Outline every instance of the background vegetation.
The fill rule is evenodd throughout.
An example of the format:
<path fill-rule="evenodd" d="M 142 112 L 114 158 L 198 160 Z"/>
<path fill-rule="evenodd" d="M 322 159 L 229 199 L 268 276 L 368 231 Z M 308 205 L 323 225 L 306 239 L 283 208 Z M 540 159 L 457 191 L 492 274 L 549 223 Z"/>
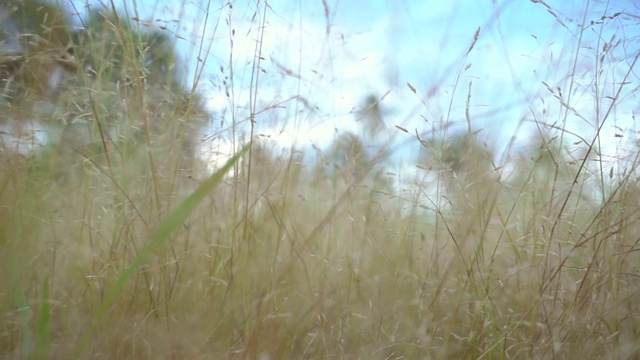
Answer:
<path fill-rule="evenodd" d="M 520 156 L 497 157 L 475 132 L 448 133 L 446 125 L 425 136 L 386 123 L 379 97 L 367 97 L 357 115 L 366 124 L 364 134 L 342 133 L 329 149 L 317 149 L 316 154 L 274 151 L 252 132 L 249 139 L 234 138 L 235 157 L 211 172 L 199 147 L 211 138 L 213 123 L 197 91 L 200 77 L 186 84 L 171 34 L 108 5 L 90 8 L 80 30 L 69 21 L 69 9 L 34 0 L 2 2 L 3 50 L 0 60 L 3 87 L 0 177 L 0 358 L 192 359 L 199 358 L 247 358 L 254 359 L 323 358 L 395 359 L 404 358 L 640 358 L 640 244 L 640 216 L 637 145 L 632 133 L 617 159 L 604 158 L 599 152 L 599 130 L 626 95 L 639 54 L 636 48 L 623 58 L 607 57 L 612 47 L 633 44 L 632 38 L 604 44 L 592 53 L 598 68 L 589 73 L 591 93 L 601 112 L 580 115 L 594 122 L 594 137 L 570 144 L 562 119 L 573 109 L 558 90 L 548 87 L 558 103 L 543 105 L 542 113 L 560 119 L 552 123 L 536 118 L 538 142 Z M 407 137 L 423 150 L 416 179 L 395 182 L 384 169 L 395 146 L 375 142 L 381 131 Z M 421 93 L 409 83 L 407 91 L 420 104 Z M 254 115 L 260 110 L 254 97 L 247 106 Z M 219 125 L 233 129 L 241 120 L 231 117 L 232 123 Z M 618 15 L 601 18 L 604 27 Z M 581 84 L 576 73 L 567 81 Z M 258 92 L 258 81 L 249 91 Z"/>

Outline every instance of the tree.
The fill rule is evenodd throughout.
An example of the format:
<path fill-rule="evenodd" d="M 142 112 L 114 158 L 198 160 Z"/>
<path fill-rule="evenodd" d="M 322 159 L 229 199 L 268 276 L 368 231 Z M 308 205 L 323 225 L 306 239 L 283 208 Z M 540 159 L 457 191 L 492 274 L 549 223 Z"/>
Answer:
<path fill-rule="evenodd" d="M 181 81 L 183 69 L 177 66 L 178 61 L 173 42 L 167 34 L 159 30 L 143 31 L 127 20 L 112 12 L 92 9 L 84 31 L 78 35 L 78 57 L 87 69 L 92 80 L 90 86 L 100 91 L 105 102 L 110 102 L 115 91 L 118 99 L 134 99 L 137 105 L 143 104 L 143 107 L 131 107 L 128 103 L 120 101 L 115 105 L 119 108 L 121 120 L 128 119 L 125 123 L 115 124 L 116 136 L 126 133 L 132 134 L 136 142 L 153 142 L 152 136 L 158 141 L 180 144 L 185 158 L 190 160 L 194 157 L 199 131 L 209 117 L 198 94 L 187 88 Z"/>
<path fill-rule="evenodd" d="M 153 151 L 162 149 L 167 157 L 180 159 L 180 167 L 192 168 L 200 129 L 209 117 L 198 94 L 181 81 L 183 70 L 178 67 L 178 58 L 171 36 L 159 29 L 142 29 L 136 24 L 107 9 L 90 8 L 82 31 L 72 32 L 65 14 L 61 8 L 39 0 L 8 1 L 0 7 L 2 51 L 0 55 L 0 72 L 5 101 L 1 106 L 16 123 L 25 120 L 47 124 L 47 137 L 50 144 L 65 142 L 64 150 L 68 153 L 81 153 L 86 157 L 112 151 L 123 156 L 128 156 L 141 146 Z M 169 160 L 161 164 L 176 164 Z"/>
<path fill-rule="evenodd" d="M 474 134 L 463 134 L 454 136 L 448 139 L 439 139 L 435 138 L 422 141 L 419 162 L 424 167 L 448 173 L 448 182 L 455 182 L 459 185 L 463 183 L 476 181 L 488 175 L 493 169 L 493 155 L 491 150 L 483 143 L 479 143 Z"/>
<path fill-rule="evenodd" d="M 60 8 L 38 0 L 16 0 L 3 2 L 0 7 L 0 81 L 5 99 L 11 102 L 17 102 L 24 98 L 49 96 L 57 88 L 65 74 L 77 71 L 77 63 L 68 51 L 71 44 L 71 28 L 64 14 Z"/>

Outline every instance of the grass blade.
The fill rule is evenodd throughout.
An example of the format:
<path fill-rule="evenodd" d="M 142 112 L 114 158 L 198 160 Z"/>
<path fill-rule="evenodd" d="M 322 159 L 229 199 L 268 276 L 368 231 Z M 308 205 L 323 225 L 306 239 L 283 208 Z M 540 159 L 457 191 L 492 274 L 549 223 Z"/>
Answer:
<path fill-rule="evenodd" d="M 136 258 L 132 263 L 118 278 L 114 286 L 107 294 L 103 302 L 98 309 L 93 319 L 90 329 L 85 333 L 74 352 L 72 358 L 79 358 L 90 341 L 96 328 L 107 312 L 116 297 L 121 291 L 124 286 L 140 268 L 144 263 L 149 255 L 162 244 L 169 240 L 171 234 L 175 232 L 195 208 L 206 196 L 211 191 L 220 183 L 225 175 L 241 158 L 250 147 L 247 145 L 226 162 L 226 164 L 207 179 L 175 209 L 172 211 L 153 234 L 148 242 L 141 250 Z"/>

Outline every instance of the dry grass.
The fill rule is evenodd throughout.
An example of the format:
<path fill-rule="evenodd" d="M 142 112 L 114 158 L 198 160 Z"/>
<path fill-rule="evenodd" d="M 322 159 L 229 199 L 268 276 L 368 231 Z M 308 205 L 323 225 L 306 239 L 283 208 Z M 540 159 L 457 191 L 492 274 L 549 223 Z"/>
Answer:
<path fill-rule="evenodd" d="M 368 359 L 434 358 L 499 359 L 640 358 L 640 270 L 638 157 L 603 158 L 597 154 L 599 132 L 582 144 L 582 155 L 572 157 L 563 138 L 570 136 L 561 121 L 550 127 L 537 117 L 540 145 L 524 157 L 506 156 L 499 165 L 471 132 L 469 105 L 458 115 L 469 122 L 469 134 L 457 143 L 423 141 L 431 160 L 419 165 L 426 169 L 420 181 L 393 182 L 385 179 L 383 163 L 390 150 L 368 158 L 351 142 L 346 145 L 351 160 L 340 163 L 341 149 L 319 155 L 317 166 L 299 152 L 279 153 L 257 140 L 211 176 L 197 172 L 202 163 L 185 164 L 194 135 L 188 125 L 190 101 L 165 100 L 157 84 L 114 84 L 107 80 L 111 64 L 92 64 L 93 82 L 74 78 L 56 101 L 58 114 L 71 117 L 62 140 L 27 155 L 3 153 L 0 175 L 0 358 L 191 359 L 232 358 L 264 359 L 311 358 Z M 594 126 L 598 131 L 619 104 L 638 54 L 629 56 L 627 66 L 608 101 L 599 85 L 593 99 L 604 106 Z M 126 52 L 121 70 L 136 78 L 146 71 L 135 50 L 145 46 L 115 20 L 111 23 Z M 261 39 L 258 35 L 248 111 L 259 114 Z M 226 81 L 232 124 L 224 124 L 237 135 L 248 123 L 239 118 L 231 75 Z M 565 114 L 571 103 L 549 87 L 558 103 L 544 110 Z M 89 37 L 93 51 L 111 46 L 98 37 Z M 258 22 L 267 20 L 263 2 L 256 10 Z M 605 72 L 593 72 L 598 81 L 611 82 Z M 465 57 L 472 53 L 481 33 L 476 33 Z M 410 84 L 406 94 L 419 97 L 420 90 Z M 330 34 L 330 3 L 323 1 Z M 252 120 L 249 136 L 259 138 Z"/>

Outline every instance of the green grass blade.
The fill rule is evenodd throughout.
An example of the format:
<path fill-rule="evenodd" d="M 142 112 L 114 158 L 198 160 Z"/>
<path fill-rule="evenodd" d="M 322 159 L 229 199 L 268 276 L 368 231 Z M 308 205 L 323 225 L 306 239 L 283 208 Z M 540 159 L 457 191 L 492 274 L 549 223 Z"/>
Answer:
<path fill-rule="evenodd" d="M 96 328 L 124 286 L 140 268 L 144 263 L 149 255 L 162 244 L 169 240 L 171 234 L 175 232 L 187 218 L 195 208 L 206 196 L 211 191 L 221 182 L 225 175 L 241 158 L 249 150 L 249 144 L 237 153 L 221 168 L 207 179 L 175 209 L 172 211 L 153 234 L 148 242 L 141 250 L 136 258 L 132 263 L 118 278 L 114 286 L 107 294 L 104 300 L 96 312 L 89 330 L 87 330 L 73 353 L 72 358 L 79 358 L 82 354 L 91 339 Z"/>
<path fill-rule="evenodd" d="M 49 359 L 50 337 L 50 314 L 49 291 L 49 282 L 47 276 L 43 281 L 43 289 L 38 320 L 35 331 L 36 338 L 35 340 L 34 359 Z"/>
<path fill-rule="evenodd" d="M 18 272 L 18 268 L 15 262 L 15 259 L 11 258 L 10 261 L 10 266 L 13 277 L 13 291 L 16 303 L 18 307 L 19 311 L 22 328 L 22 350 L 23 354 L 29 357 L 33 348 L 32 341 L 32 335 L 29 326 L 29 322 L 31 313 L 27 301 L 26 296 L 22 287 Z"/>

